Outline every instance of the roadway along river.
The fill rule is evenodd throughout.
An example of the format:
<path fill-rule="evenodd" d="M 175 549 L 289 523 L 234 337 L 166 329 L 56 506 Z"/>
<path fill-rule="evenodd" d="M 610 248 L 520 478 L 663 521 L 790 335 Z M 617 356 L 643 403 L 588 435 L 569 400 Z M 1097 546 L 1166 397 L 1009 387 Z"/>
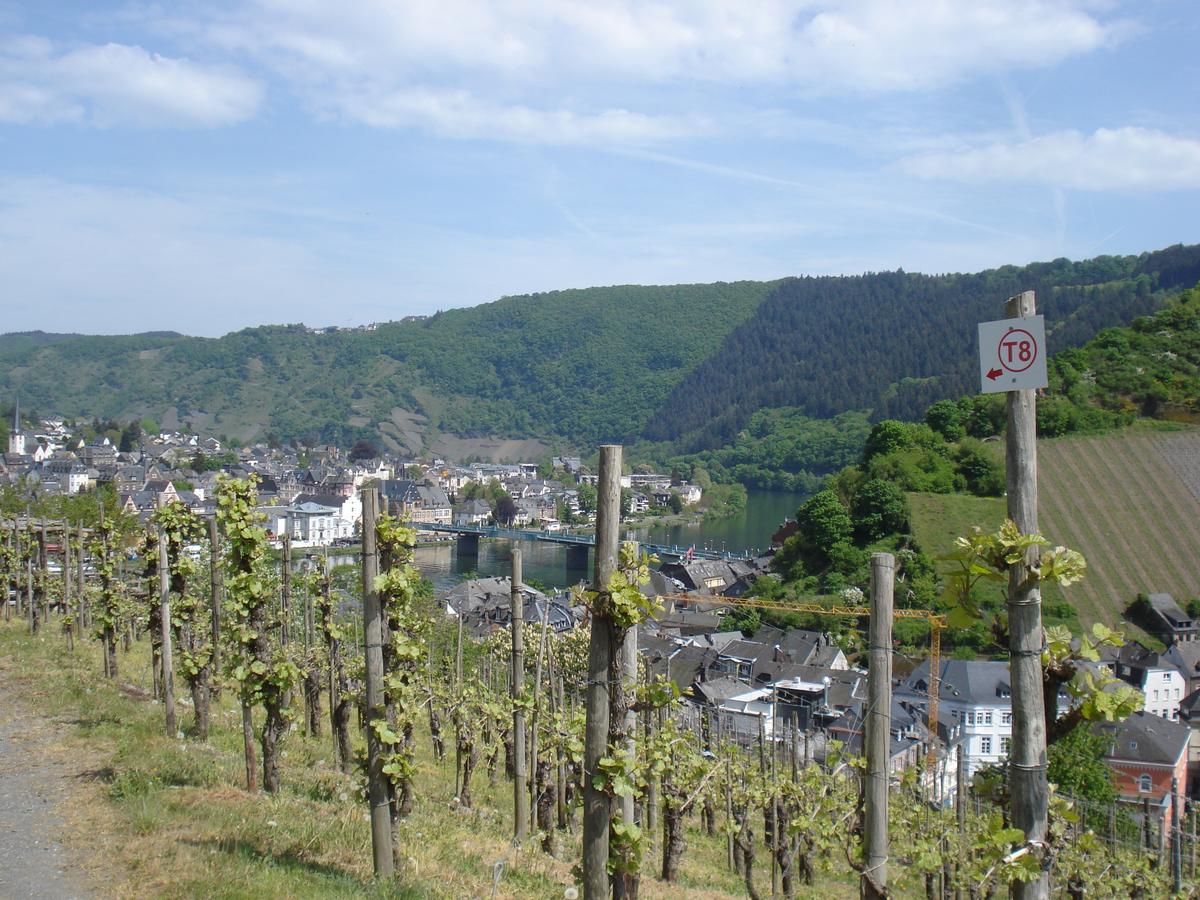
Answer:
<path fill-rule="evenodd" d="M 734 549 L 768 548 L 771 536 L 785 518 L 793 516 L 806 495 L 792 492 L 752 491 L 748 493 L 747 507 L 741 514 L 722 520 L 675 526 L 624 530 L 622 537 L 661 544 Z M 449 590 L 465 578 L 473 575 L 488 576 L 504 576 L 509 574 L 512 542 L 505 540 L 482 540 L 479 545 L 478 555 L 473 557 L 459 555 L 456 541 L 417 546 L 415 562 L 425 576 L 432 579 L 438 592 Z M 561 545 L 543 542 L 521 542 L 525 580 L 556 588 L 564 588 L 590 578 L 590 569 L 568 568 L 566 549 Z M 358 556 L 330 554 L 333 565 L 358 564 Z M 297 551 L 297 557 L 302 560 L 304 551 Z"/>

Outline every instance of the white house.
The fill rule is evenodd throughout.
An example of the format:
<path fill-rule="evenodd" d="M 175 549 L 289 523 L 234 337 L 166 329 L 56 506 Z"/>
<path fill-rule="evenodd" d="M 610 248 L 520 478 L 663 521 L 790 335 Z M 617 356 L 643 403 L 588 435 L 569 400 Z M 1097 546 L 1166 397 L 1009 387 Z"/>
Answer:
<path fill-rule="evenodd" d="M 1006 662 L 942 659 L 939 698 L 940 709 L 961 727 L 966 773 L 969 779 L 982 767 L 999 762 L 1008 756 L 1012 732 L 1012 708 L 1009 669 Z M 928 702 L 929 678 L 929 660 L 924 660 L 897 689 L 895 698 L 918 705 Z"/>
<path fill-rule="evenodd" d="M 1113 675 L 1140 690 L 1144 696 L 1144 712 L 1174 721 L 1179 720 L 1181 702 L 1190 692 L 1187 678 L 1177 665 L 1164 655 L 1149 649 L 1137 641 L 1131 641 L 1102 659 L 1100 663 L 1110 669 Z"/>

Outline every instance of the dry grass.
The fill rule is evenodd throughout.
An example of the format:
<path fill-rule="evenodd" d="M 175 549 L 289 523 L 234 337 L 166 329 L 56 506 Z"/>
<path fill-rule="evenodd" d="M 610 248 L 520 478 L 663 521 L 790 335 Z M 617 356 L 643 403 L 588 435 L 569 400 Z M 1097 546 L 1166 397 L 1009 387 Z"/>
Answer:
<path fill-rule="evenodd" d="M 475 782 L 476 810 L 454 809 L 452 764 L 421 757 L 416 812 L 400 826 L 406 861 L 394 883 L 380 884 L 371 879 L 369 829 L 357 782 L 333 770 L 329 742 L 294 733 L 287 738 L 282 790 L 276 797 L 242 791 L 240 718 L 227 696 L 214 710 L 213 737 L 209 744 L 164 736 L 161 706 L 140 698 L 149 681 L 145 645 L 121 657 L 122 677 L 116 685 L 101 679 L 99 655 L 89 646 L 69 655 L 56 639 L 30 639 L 16 623 L 0 627 L 0 682 L 21 697 L 25 709 L 56 724 L 39 745 L 58 759 L 72 787 L 63 810 L 68 823 L 63 842 L 77 850 L 98 895 L 121 897 L 318 897 L 559 898 L 573 882 L 572 865 L 578 857 L 578 838 L 567 835 L 556 859 L 530 845 L 518 851 L 510 845 L 511 789 L 501 776 L 493 787 L 481 771 Z M 640 891 L 645 898 L 745 896 L 739 879 L 726 869 L 724 839 L 691 830 L 679 885 L 669 887 L 647 874 Z M 857 896 L 856 880 L 847 872 L 833 872 L 797 896 L 831 898 Z M 769 895 L 770 859 L 760 850 L 757 868 L 760 890 Z M 180 720 L 186 725 L 191 712 L 183 705 Z M 646 857 L 652 873 L 657 855 Z"/>

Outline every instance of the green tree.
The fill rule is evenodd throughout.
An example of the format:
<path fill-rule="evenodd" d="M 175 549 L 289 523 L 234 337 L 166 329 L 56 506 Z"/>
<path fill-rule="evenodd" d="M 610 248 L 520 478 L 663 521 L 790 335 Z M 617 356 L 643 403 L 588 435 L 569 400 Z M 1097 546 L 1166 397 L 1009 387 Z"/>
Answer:
<path fill-rule="evenodd" d="M 909 512 L 907 499 L 897 484 L 873 478 L 862 484 L 855 493 L 851 506 L 851 516 L 853 520 L 855 537 L 862 543 L 869 543 L 891 533 L 904 531 L 908 528 Z"/>
<path fill-rule="evenodd" d="M 934 403 L 926 410 L 925 417 L 926 424 L 949 441 L 957 441 L 966 435 L 966 413 L 956 402 L 949 400 L 939 400 Z"/>
<path fill-rule="evenodd" d="M 1005 490 L 1005 470 L 996 455 L 991 453 L 978 441 L 973 438 L 964 438 L 958 445 L 955 451 L 958 472 L 962 475 L 968 490 L 979 496 L 1000 496 Z"/>
<path fill-rule="evenodd" d="M 516 503 L 506 492 L 494 500 L 493 513 L 495 520 L 498 524 L 511 525 L 516 517 L 518 510 Z"/>
<path fill-rule="evenodd" d="M 1110 771 L 1104 760 L 1111 740 L 1100 734 L 1094 733 L 1086 722 L 1081 722 L 1048 747 L 1048 778 L 1060 791 L 1086 800 L 1107 804 L 1116 802 L 1117 794 Z"/>
<path fill-rule="evenodd" d="M 836 544 L 849 542 L 853 531 L 853 525 L 848 511 L 833 491 L 823 490 L 809 498 L 797 511 L 797 534 L 788 540 L 797 542 L 801 557 L 822 567 L 828 564 L 830 551 Z"/>
<path fill-rule="evenodd" d="M 863 453 L 863 464 L 867 463 L 875 456 L 892 453 L 910 447 L 911 443 L 906 425 L 899 421 L 888 419 L 876 423 L 871 429 L 864 446 Z"/>
<path fill-rule="evenodd" d="M 354 444 L 349 453 L 349 459 L 353 461 L 376 458 L 380 456 L 380 452 L 378 448 L 372 441 L 365 439 L 360 439 Z"/>
<path fill-rule="evenodd" d="M 139 445 L 143 435 L 142 431 L 142 427 L 139 422 L 135 421 L 128 424 L 121 432 L 118 447 L 119 452 L 130 452 L 136 449 Z"/>

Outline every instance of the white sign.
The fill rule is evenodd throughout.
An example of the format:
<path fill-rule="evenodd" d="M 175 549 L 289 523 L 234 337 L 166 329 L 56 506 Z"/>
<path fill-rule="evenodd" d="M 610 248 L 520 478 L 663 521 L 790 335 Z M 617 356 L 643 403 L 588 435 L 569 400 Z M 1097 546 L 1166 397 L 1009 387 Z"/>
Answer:
<path fill-rule="evenodd" d="M 981 388 L 983 393 L 994 393 L 1047 387 L 1045 332 L 1043 315 L 984 322 L 978 325 L 980 357 Z"/>

